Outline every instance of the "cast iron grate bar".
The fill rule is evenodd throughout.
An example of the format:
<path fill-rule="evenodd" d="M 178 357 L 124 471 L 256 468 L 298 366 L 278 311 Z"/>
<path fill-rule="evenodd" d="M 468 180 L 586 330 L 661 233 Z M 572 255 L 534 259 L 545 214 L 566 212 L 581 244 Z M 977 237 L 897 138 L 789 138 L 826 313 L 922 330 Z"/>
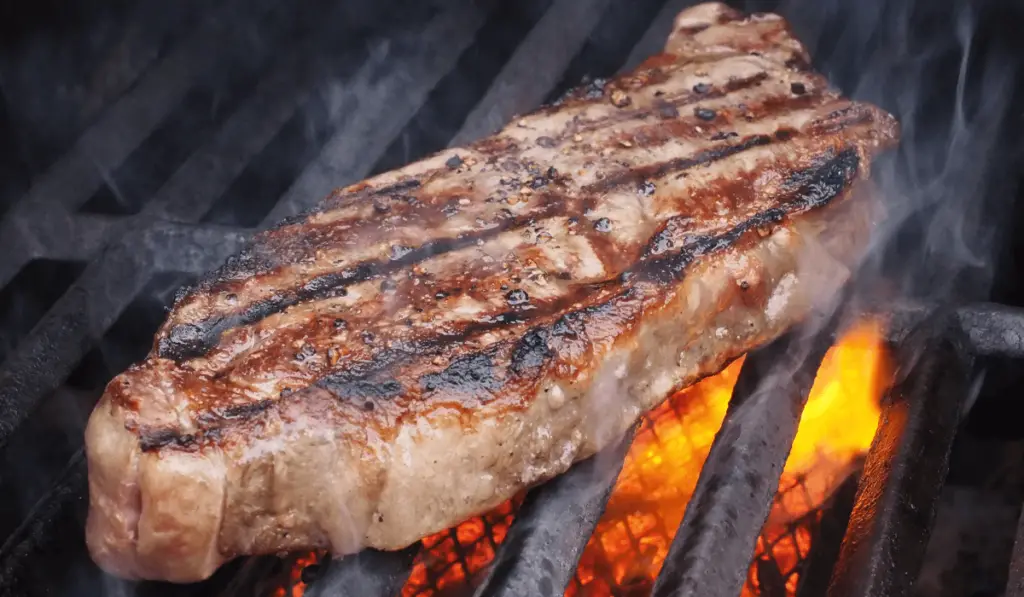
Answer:
<path fill-rule="evenodd" d="M 898 597 L 910 595 L 923 561 L 940 493 L 945 481 L 952 444 L 957 431 L 964 402 L 969 391 L 969 379 L 973 358 L 969 356 L 963 331 L 954 315 L 945 313 L 931 317 L 915 328 L 899 345 L 896 352 L 896 383 L 884 400 L 881 422 L 866 460 L 855 504 L 829 589 L 828 597 Z"/>
<path fill-rule="evenodd" d="M 820 363 L 832 343 L 835 319 L 813 318 L 806 324 L 749 356 L 741 371 L 724 421 L 716 436 L 652 592 L 653 597 L 696 595 L 732 596 L 741 594 L 757 538 L 770 512 L 784 464 L 791 450 L 801 415 Z"/>
<path fill-rule="evenodd" d="M 484 580 L 475 593 L 475 597 L 517 597 L 523 595 L 554 597 L 563 595 L 572 578 L 584 549 L 606 505 L 636 431 L 634 425 L 619 442 L 595 456 L 575 466 L 567 473 L 530 492 L 521 507 Z"/>
<path fill-rule="evenodd" d="M 1024 309 L 993 303 L 972 303 L 955 309 L 952 313 L 953 321 L 952 325 L 966 335 L 968 353 L 978 356 L 993 356 L 1017 359 L 1024 358 Z M 888 334 L 889 341 L 898 346 L 913 330 L 927 319 L 938 309 L 938 305 L 914 305 L 916 306 L 876 309 L 877 313 L 887 316 L 890 320 Z"/>

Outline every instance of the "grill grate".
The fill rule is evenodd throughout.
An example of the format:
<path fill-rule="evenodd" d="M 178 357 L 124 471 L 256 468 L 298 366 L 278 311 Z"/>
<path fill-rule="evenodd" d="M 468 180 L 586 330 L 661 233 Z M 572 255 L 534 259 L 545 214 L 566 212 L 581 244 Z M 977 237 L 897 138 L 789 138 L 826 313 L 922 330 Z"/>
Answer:
<path fill-rule="evenodd" d="M 133 60 L 104 109 L 91 109 L 89 123 L 20 197 L 0 197 L 0 285 L 3 329 L 0 353 L 0 593 L 15 595 L 94 595 L 128 591 L 166 595 L 269 595 L 265 577 L 280 564 L 276 558 L 253 558 L 228 565 L 209 582 L 189 587 L 114 584 L 90 563 L 82 539 L 87 482 L 80 441 L 87 416 L 103 385 L 115 371 L 144 355 L 171 288 L 215 266 L 240 248 L 253 230 L 309 207 L 332 189 L 486 133 L 512 117 L 558 95 L 585 74 L 606 75 L 656 52 L 667 36 L 672 18 L 688 0 L 436 0 L 314 1 L 299 12 L 282 0 L 223 0 L 202 4 L 199 15 L 182 20 L 167 47 L 147 47 L 152 60 Z M 579 556 L 602 510 L 613 479 L 589 474 L 585 464 L 525 497 L 519 524 L 511 524 L 515 503 L 485 523 L 475 542 L 467 540 L 457 563 L 414 565 L 415 548 L 394 555 L 371 552 L 323 564 L 309 594 L 340 586 L 363 586 L 360 596 L 393 595 L 409 576 L 426 588 L 438 588 L 448 569 L 461 566 L 482 583 L 478 595 L 528 594 L 553 595 L 585 581 L 573 576 Z M 824 595 L 834 560 L 822 546 L 792 567 L 757 566 L 755 576 L 744 576 L 756 544 L 763 554 L 801 531 L 833 536 L 836 555 L 846 524 L 828 521 L 834 506 L 799 517 L 788 535 L 757 537 L 775 491 L 771 481 L 740 507 L 742 540 L 727 545 L 708 530 L 678 533 L 663 521 L 657 532 L 664 542 L 679 537 L 658 591 L 686 586 L 713 569 L 689 568 L 679 552 L 694 553 L 723 567 L 706 582 L 760 589 L 800 574 L 806 595 Z M 906 397 L 917 425 L 888 429 L 895 441 L 877 446 L 868 460 L 898 463 L 891 473 L 869 466 L 866 474 L 888 492 L 909 491 L 919 512 L 931 512 L 944 467 L 959 409 L 958 379 L 942 392 L 930 392 L 925 375 L 907 378 Z M 919 561 L 928 525 L 903 534 L 911 543 L 885 553 L 886 523 L 907 518 L 891 501 L 872 502 L 864 491 L 853 506 L 852 490 L 847 508 L 873 514 L 858 548 L 844 551 L 831 595 L 874 595 L 892 579 L 892 566 L 858 584 L 842 570 L 859 571 L 863 561 L 891 558 L 911 570 Z M 973 352 L 1024 357 L 1024 316 L 1007 308 L 983 305 L 959 311 L 957 319 Z M 730 472 L 730 455 L 712 452 L 692 508 L 706 517 L 720 516 L 739 485 L 711 483 Z M 44 313 L 31 313 L 16 306 L 44 270 L 63 280 Z M 582 505 L 569 522 L 581 531 L 548 538 L 527 521 L 566 520 L 546 504 L 567 499 Z M 926 484 L 907 467 L 906 453 L 918 447 L 939 453 Z M 737 401 L 730 420 L 780 415 L 755 398 Z M 746 467 L 781 467 L 778 451 L 764 452 L 762 461 L 739 462 Z M 912 329 L 926 310 L 901 312 L 897 329 Z M 963 360 L 955 341 L 928 358 Z M 930 433 L 922 422 L 941 415 L 943 434 Z M 485 570 L 477 559 L 494 552 L 501 565 Z M 921 411 L 913 397 L 939 401 L 939 409 Z M 799 404 L 805 388 L 777 388 Z M 537 592 L 511 592 L 516 582 L 535 583 Z M 928 361 L 918 366 L 929 371 L 947 363 Z M 780 437 L 761 438 L 784 450 Z"/>

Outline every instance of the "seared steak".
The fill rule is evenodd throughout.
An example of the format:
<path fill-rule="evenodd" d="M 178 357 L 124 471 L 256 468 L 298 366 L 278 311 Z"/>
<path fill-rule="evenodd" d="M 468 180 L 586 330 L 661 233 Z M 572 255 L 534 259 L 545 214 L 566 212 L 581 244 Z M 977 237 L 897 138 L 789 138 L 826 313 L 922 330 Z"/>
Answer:
<path fill-rule="evenodd" d="M 619 437 L 639 416 L 677 390 L 721 369 L 731 360 L 780 334 L 806 314 L 817 292 L 833 290 L 866 242 L 873 205 L 863 189 L 872 156 L 897 140 L 896 121 L 877 108 L 844 99 L 810 68 L 807 54 L 776 15 L 743 16 L 719 4 L 707 4 L 680 13 L 665 50 L 628 75 L 580 90 L 507 126 L 494 136 L 335 192 L 313 211 L 259 235 L 248 249 L 179 295 L 146 360 L 112 380 L 91 418 L 86 436 L 91 500 L 86 538 L 93 557 L 107 571 L 130 578 L 196 581 L 235 556 L 321 546 L 343 555 L 367 547 L 396 549 L 492 508 L 517 492 L 557 475 Z"/>

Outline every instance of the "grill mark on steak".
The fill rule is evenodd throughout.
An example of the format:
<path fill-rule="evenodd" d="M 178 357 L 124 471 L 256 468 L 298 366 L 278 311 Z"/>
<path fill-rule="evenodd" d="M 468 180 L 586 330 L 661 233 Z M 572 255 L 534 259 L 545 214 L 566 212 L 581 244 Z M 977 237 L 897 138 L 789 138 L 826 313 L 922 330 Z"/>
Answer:
<path fill-rule="evenodd" d="M 272 298 L 254 303 L 241 312 L 203 320 L 197 323 L 185 323 L 174 326 L 157 342 L 157 356 L 180 362 L 205 355 L 217 344 L 224 333 L 230 329 L 254 323 L 301 302 L 343 295 L 347 286 L 382 276 L 432 256 L 469 246 L 508 230 L 518 228 L 537 219 L 535 214 L 524 218 L 514 218 L 499 224 L 494 228 L 473 234 L 465 234 L 455 238 L 432 241 L 410 250 L 398 259 L 360 263 L 341 271 L 315 277 L 296 289 L 289 289 Z M 539 216 L 544 217 L 557 213 L 558 205 L 553 201 Z"/>
<path fill-rule="evenodd" d="M 727 158 L 749 149 L 772 143 L 772 137 L 765 135 L 755 135 L 736 144 L 724 145 L 703 151 L 692 157 L 679 158 L 638 168 L 627 169 L 611 175 L 596 183 L 587 186 L 584 190 L 588 193 L 595 194 L 606 193 L 618 187 L 629 185 L 635 185 L 644 180 L 652 178 L 659 178 L 669 173 L 680 172 Z"/>
<path fill-rule="evenodd" d="M 511 381 L 535 379 L 562 352 L 551 344 L 582 340 L 588 321 L 615 313 L 615 317 L 632 317 L 639 306 L 625 310 L 623 303 L 635 299 L 636 285 L 646 283 L 662 286 L 679 281 L 697 258 L 733 247 L 757 228 L 778 223 L 791 216 L 824 206 L 842 195 L 860 172 L 860 157 L 853 147 L 818 158 L 811 167 L 792 173 L 783 186 L 786 198 L 777 206 L 759 212 L 721 233 L 698 236 L 675 252 L 655 256 L 649 249 L 635 266 L 611 282 L 580 286 L 571 294 L 535 310 L 513 314 L 517 324 L 527 324 L 555 317 L 553 322 L 532 327 L 516 341 L 503 340 L 479 351 L 455 355 L 445 369 L 420 375 L 416 387 L 403 386 L 396 375 L 382 373 L 388 369 L 400 367 L 415 356 L 436 355 L 442 347 L 459 347 L 466 339 L 511 323 L 507 320 L 474 322 L 458 334 L 419 338 L 398 348 L 381 351 L 369 361 L 350 364 L 319 379 L 311 385 L 329 390 L 338 399 L 359 402 L 364 410 L 373 410 L 379 401 L 397 398 L 405 393 L 428 398 L 435 393 L 479 397 L 500 395 Z M 181 434 L 171 429 L 143 429 L 140 433 L 140 446 L 144 452 L 164 448 L 196 450 L 210 437 L 220 441 L 222 430 L 245 423 L 274 407 L 278 400 L 268 399 L 250 405 L 236 406 L 221 410 L 219 423 L 212 417 L 199 421 L 204 427 L 193 433 Z M 594 303 L 566 312 L 566 305 L 596 296 Z M 509 352 L 508 358 L 501 363 L 498 355 L 503 349 Z"/>
<path fill-rule="evenodd" d="M 680 251 L 649 259 L 643 269 L 643 274 L 658 283 L 665 284 L 677 279 L 696 258 L 732 246 L 743 234 L 760 227 L 778 223 L 789 215 L 824 206 L 842 193 L 852 182 L 858 173 L 860 158 L 855 149 L 847 149 L 835 156 L 823 161 L 816 167 L 793 174 L 787 183 L 795 198 L 782 205 L 762 211 L 723 235 L 703 235 L 693 239 Z M 645 255 L 656 255 L 650 246 L 645 251 Z"/>

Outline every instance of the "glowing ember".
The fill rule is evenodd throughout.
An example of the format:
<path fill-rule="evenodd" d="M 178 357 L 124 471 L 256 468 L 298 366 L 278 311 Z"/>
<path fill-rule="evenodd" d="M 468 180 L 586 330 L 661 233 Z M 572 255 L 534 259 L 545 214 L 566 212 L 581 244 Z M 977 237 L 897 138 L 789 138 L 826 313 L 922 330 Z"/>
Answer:
<path fill-rule="evenodd" d="M 482 573 L 495 556 L 497 546 L 501 544 L 514 517 L 515 511 L 522 500 L 518 497 L 505 503 L 486 515 L 466 521 L 453 529 L 423 539 L 424 548 L 417 559 L 410 577 L 402 591 L 402 597 L 424 597 L 441 595 L 450 587 L 463 587 L 467 576 L 471 579 Z"/>
<path fill-rule="evenodd" d="M 741 358 L 717 375 L 679 393 L 647 415 L 631 447 L 605 511 L 585 549 L 575 577 L 565 593 L 567 597 L 604 597 L 614 595 L 646 595 L 660 570 L 717 431 L 721 425 L 742 363 Z M 880 325 L 867 321 L 847 332 L 826 356 L 820 367 L 779 485 L 775 503 L 759 539 L 742 596 L 760 595 L 762 585 L 794 595 L 803 563 L 807 558 L 824 504 L 855 467 L 871 443 L 880 415 L 878 402 L 891 376 Z M 427 538 L 401 597 L 441 597 L 483 573 L 505 535 L 521 499 L 516 498 L 483 517 L 472 519 L 452 529 Z M 291 593 L 281 588 L 274 597 L 299 596 L 305 591 L 297 572 L 314 560 L 315 555 L 292 571 Z"/>
<path fill-rule="evenodd" d="M 288 585 L 277 588 L 273 594 L 273 597 L 300 597 L 304 595 L 307 584 L 302 580 L 302 571 L 307 567 L 318 562 L 324 555 L 320 552 L 309 552 L 296 558 L 294 565 L 289 573 Z"/>

